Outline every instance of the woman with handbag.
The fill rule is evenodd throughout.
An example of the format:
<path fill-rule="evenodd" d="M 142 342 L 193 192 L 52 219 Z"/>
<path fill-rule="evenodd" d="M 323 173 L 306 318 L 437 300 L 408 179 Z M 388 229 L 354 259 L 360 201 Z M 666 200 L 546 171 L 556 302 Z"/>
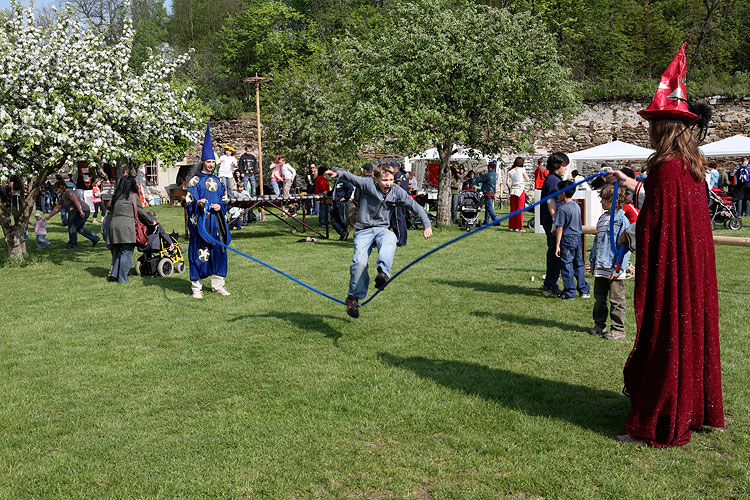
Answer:
<path fill-rule="evenodd" d="M 144 211 L 139 202 L 138 189 L 135 179 L 129 176 L 125 176 L 119 181 L 113 197 L 111 207 L 112 217 L 109 227 L 109 235 L 108 244 L 112 250 L 113 254 L 112 268 L 108 277 L 108 281 L 116 281 L 120 283 L 130 282 L 127 277 L 132 265 L 134 248 L 138 243 L 139 232 L 145 239 L 145 228 L 143 224 L 154 226 L 154 220 Z"/>

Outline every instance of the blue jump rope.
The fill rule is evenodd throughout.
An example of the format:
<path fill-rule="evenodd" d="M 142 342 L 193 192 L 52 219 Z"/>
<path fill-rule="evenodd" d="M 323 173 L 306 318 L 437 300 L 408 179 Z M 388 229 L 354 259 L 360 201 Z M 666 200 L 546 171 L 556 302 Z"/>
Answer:
<path fill-rule="evenodd" d="M 376 290 L 371 296 L 361 303 L 360 307 L 366 305 L 392 282 L 408 269 L 422 260 L 440 250 L 463 239 L 486 229 L 493 227 L 510 218 L 533 208 L 559 195 L 562 191 L 558 191 L 543 198 L 529 206 L 517 210 L 505 216 L 478 227 L 446 242 L 430 250 L 409 263 L 392 276 L 381 288 Z M 219 245 L 257 263 L 326 298 L 343 305 L 346 303 L 319 290 L 264 262 L 217 240 L 209 234 L 206 228 L 205 210 L 199 217 L 199 222 L 203 227 L 205 235 L 215 244 Z M 615 182 L 610 221 L 610 244 L 617 257 L 617 270 L 619 271 L 626 249 L 625 245 L 618 246 L 614 236 L 614 217 L 619 183 Z M 599 176 L 606 175 L 603 171 L 592 175 L 568 187 L 565 191 L 569 190 Z"/>

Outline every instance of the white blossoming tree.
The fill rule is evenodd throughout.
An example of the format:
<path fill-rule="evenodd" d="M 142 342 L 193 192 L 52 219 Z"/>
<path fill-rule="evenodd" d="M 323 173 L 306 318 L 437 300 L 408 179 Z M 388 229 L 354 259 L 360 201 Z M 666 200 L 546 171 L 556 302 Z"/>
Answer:
<path fill-rule="evenodd" d="M 198 139 L 197 120 L 190 110 L 189 89 L 178 90 L 170 83 L 176 70 L 189 59 L 187 54 L 167 60 L 154 53 L 144 64 L 141 74 L 134 73 L 128 65 L 134 36 L 131 24 L 126 20 L 121 38 L 114 44 L 107 44 L 103 36 L 86 27 L 69 7 L 53 19 L 41 25 L 35 22 L 33 9 L 25 7 L 13 0 L 9 14 L 0 27 L 0 182 L 4 184 L 12 175 L 28 180 L 28 188 L 19 210 L 12 213 L 6 206 L 0 207 L 0 221 L 10 258 L 19 258 L 25 253 L 24 234 L 38 194 L 47 177 L 75 160 L 99 158 L 105 161 L 134 157 L 140 151 L 157 149 L 160 143 L 189 144 Z"/>

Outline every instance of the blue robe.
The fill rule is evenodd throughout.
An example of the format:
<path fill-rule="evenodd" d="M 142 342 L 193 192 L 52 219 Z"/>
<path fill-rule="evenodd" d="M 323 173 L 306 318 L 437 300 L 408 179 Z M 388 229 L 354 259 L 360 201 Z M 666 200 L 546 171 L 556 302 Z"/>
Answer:
<path fill-rule="evenodd" d="M 228 245 L 232 241 L 226 222 L 227 200 L 225 188 L 216 176 L 200 172 L 188 181 L 188 192 L 186 199 L 190 237 L 188 253 L 190 277 L 191 281 L 207 278 L 212 275 L 227 277 L 227 250 L 209 239 L 209 235 L 215 239 L 223 242 Z M 206 199 L 205 212 L 207 218 L 205 232 L 203 228 L 204 208 L 197 205 L 199 199 Z M 214 204 L 218 204 L 222 208 L 217 212 L 210 208 Z"/>

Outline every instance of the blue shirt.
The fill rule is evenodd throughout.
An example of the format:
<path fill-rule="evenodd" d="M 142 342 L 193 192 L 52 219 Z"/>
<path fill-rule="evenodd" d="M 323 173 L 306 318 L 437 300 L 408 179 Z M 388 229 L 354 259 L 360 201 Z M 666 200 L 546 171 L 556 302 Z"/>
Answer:
<path fill-rule="evenodd" d="M 557 173 L 551 172 L 545 180 L 541 192 L 541 199 L 557 191 L 557 187 L 562 178 Z M 542 225 L 551 225 L 553 221 L 547 205 L 548 201 L 540 205 L 540 220 Z M 556 205 L 559 210 L 560 205 L 561 205 L 559 201 L 555 200 Z"/>
<path fill-rule="evenodd" d="M 576 202 L 571 200 L 559 205 L 555 216 L 554 225 L 563 228 L 563 236 L 570 235 L 582 235 L 581 213 L 580 208 Z"/>

